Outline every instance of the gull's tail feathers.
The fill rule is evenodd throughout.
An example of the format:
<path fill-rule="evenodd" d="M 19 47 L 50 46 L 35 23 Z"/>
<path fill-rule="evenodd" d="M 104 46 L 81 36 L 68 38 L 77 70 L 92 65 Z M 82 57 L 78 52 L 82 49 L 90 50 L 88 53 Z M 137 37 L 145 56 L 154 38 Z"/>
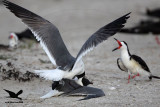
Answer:
<path fill-rule="evenodd" d="M 41 77 L 45 78 L 47 80 L 58 81 L 62 79 L 64 75 L 64 71 L 63 71 L 59 69 L 55 69 L 53 70 L 35 70 L 34 72 L 40 76 Z"/>

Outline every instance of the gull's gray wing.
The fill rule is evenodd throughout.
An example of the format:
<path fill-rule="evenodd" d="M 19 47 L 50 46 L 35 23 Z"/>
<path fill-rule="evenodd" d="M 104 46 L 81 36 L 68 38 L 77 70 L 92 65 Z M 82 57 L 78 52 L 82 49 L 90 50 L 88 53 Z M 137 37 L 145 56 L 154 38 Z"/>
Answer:
<path fill-rule="evenodd" d="M 43 18 L 30 11 L 19 6 L 6 0 L 4 0 L 3 3 L 6 7 L 7 8 L 19 18 L 21 19 L 23 23 L 25 23 L 32 32 L 38 41 L 40 41 L 41 46 L 42 46 L 49 58 L 53 64 L 59 66 L 63 68 L 70 64 L 73 64 L 75 59 L 75 58 L 72 57 L 68 51 L 62 39 L 58 29 L 51 23 Z M 68 69 L 70 69 L 69 67 Z"/>
<path fill-rule="evenodd" d="M 128 72 L 128 70 L 123 63 L 121 59 L 122 58 L 118 58 L 117 60 L 117 64 L 120 70 L 127 72 Z"/>
<path fill-rule="evenodd" d="M 80 60 L 81 60 L 84 55 L 85 55 L 99 44 L 106 40 L 111 36 L 112 36 L 117 33 L 120 29 L 124 27 L 124 23 L 125 25 L 126 21 L 129 17 L 129 14 L 131 13 L 129 13 L 123 16 L 108 24 L 101 28 L 91 36 L 89 38 L 84 44 L 80 50 L 76 58 L 76 61 L 73 68 L 74 70 L 74 68 L 79 61 Z"/>
<path fill-rule="evenodd" d="M 85 86 L 84 86 L 82 87 L 81 87 L 70 92 L 71 93 L 67 93 L 64 95 L 71 96 L 85 96 L 85 97 L 77 101 L 92 99 L 92 98 L 96 98 L 100 97 L 105 96 L 105 92 L 104 94 L 103 90 L 97 88 Z"/>
<path fill-rule="evenodd" d="M 105 96 L 105 93 L 100 89 L 92 87 L 85 86 L 81 86 L 75 82 L 75 80 L 66 79 L 62 79 L 63 82 L 56 87 L 56 91 L 57 90 L 61 92 L 62 92 L 64 93 L 60 96 L 85 96 L 85 98 L 79 100 L 79 101 L 82 100 L 88 100 L 88 99 L 100 97 Z"/>

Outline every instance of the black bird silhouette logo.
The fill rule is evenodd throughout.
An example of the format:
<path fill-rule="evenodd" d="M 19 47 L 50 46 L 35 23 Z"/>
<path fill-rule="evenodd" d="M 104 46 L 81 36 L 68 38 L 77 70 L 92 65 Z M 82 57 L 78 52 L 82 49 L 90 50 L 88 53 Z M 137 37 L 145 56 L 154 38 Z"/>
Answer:
<path fill-rule="evenodd" d="M 23 93 L 23 90 L 18 91 L 20 92 L 15 93 L 11 91 L 4 89 L 9 95 L 10 98 L 16 98 L 22 100 L 22 98 L 18 97 L 19 95 Z"/>

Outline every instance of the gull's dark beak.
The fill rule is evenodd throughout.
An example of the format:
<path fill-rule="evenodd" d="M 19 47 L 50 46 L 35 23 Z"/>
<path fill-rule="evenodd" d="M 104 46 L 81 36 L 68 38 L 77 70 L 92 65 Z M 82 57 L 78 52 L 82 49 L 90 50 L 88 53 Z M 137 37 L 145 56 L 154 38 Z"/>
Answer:
<path fill-rule="evenodd" d="M 121 48 L 122 46 L 121 42 L 115 38 L 114 38 L 117 42 L 119 45 L 120 46 L 112 50 L 112 52 L 116 50 Z"/>
<path fill-rule="evenodd" d="M 88 86 L 89 84 L 93 84 L 93 82 L 89 81 L 87 78 L 83 77 L 82 82 L 84 86 Z"/>

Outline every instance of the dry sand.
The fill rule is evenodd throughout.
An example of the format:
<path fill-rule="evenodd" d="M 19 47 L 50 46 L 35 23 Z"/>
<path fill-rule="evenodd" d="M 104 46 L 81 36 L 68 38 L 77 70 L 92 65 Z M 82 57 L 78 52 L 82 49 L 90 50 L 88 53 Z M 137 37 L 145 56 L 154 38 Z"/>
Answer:
<path fill-rule="evenodd" d="M 120 71 L 117 66 L 116 63 L 117 58 L 121 56 L 119 51 L 113 53 L 111 49 L 116 48 L 117 44 L 114 40 L 113 37 L 111 37 L 84 58 L 86 73 L 87 77 L 94 82 L 93 87 L 100 88 L 105 92 L 106 96 L 98 98 L 85 101 L 75 101 L 81 98 L 79 97 L 54 97 L 49 99 L 43 100 L 38 98 L 48 92 L 51 88 L 51 81 L 47 81 L 38 79 L 35 79 L 29 82 L 22 82 L 14 81 L 14 79 L 2 81 L 0 81 L 0 107 L 7 107 L 5 106 L 14 107 L 36 107 L 46 107 L 50 106 L 55 107 L 72 107 L 81 106 L 96 107 L 100 106 L 105 107 L 114 107 L 121 106 L 126 107 L 130 106 L 137 107 L 159 107 L 160 103 L 160 80 L 154 79 L 152 81 L 148 81 L 148 78 L 136 78 L 135 80 L 131 80 L 130 84 L 127 84 L 127 73 Z M 80 48 L 87 38 L 92 34 L 98 29 L 106 24 L 123 15 L 131 11 L 132 12 L 131 17 L 126 25 L 127 26 L 132 26 L 141 19 L 146 19 L 146 17 L 140 14 L 145 11 L 146 7 L 154 8 L 160 5 L 160 0 L 44 0 L 21 0 L 11 0 L 14 2 L 34 12 L 35 12 L 49 20 L 56 25 L 59 29 L 66 45 L 69 50 L 73 56 L 76 56 Z M 151 71 L 154 75 L 160 76 L 160 47 L 155 43 L 154 36 L 150 35 L 144 36 L 124 34 L 119 34 L 119 33 L 113 36 L 120 40 L 126 41 L 129 46 L 131 54 L 136 54 L 140 56 L 145 60 L 149 67 Z M 10 60 L 18 70 L 22 72 L 31 71 L 35 69 L 52 69 L 55 67 L 50 63 L 41 63 L 39 59 L 46 61 L 50 61 L 47 56 L 41 47 L 36 48 L 36 45 L 30 49 L 25 48 L 25 49 L 20 48 L 14 51 L 8 52 L 0 49 L 0 55 L 10 57 L 6 60 L 0 60 L 0 61 L 4 66 Z M 8 35 L 10 31 L 20 31 L 25 29 L 25 25 L 21 23 L 19 19 L 9 12 L 4 6 L 0 6 L 0 39 L 0 44 L 8 44 Z M 11 101 L 17 101 L 19 100 L 6 98 L 7 94 L 3 89 L 7 89 L 11 90 L 15 92 L 23 88 L 24 92 L 20 97 L 24 98 L 23 103 L 16 103 L 8 104 L 4 102 Z M 114 91 L 111 87 L 115 87 Z"/>

